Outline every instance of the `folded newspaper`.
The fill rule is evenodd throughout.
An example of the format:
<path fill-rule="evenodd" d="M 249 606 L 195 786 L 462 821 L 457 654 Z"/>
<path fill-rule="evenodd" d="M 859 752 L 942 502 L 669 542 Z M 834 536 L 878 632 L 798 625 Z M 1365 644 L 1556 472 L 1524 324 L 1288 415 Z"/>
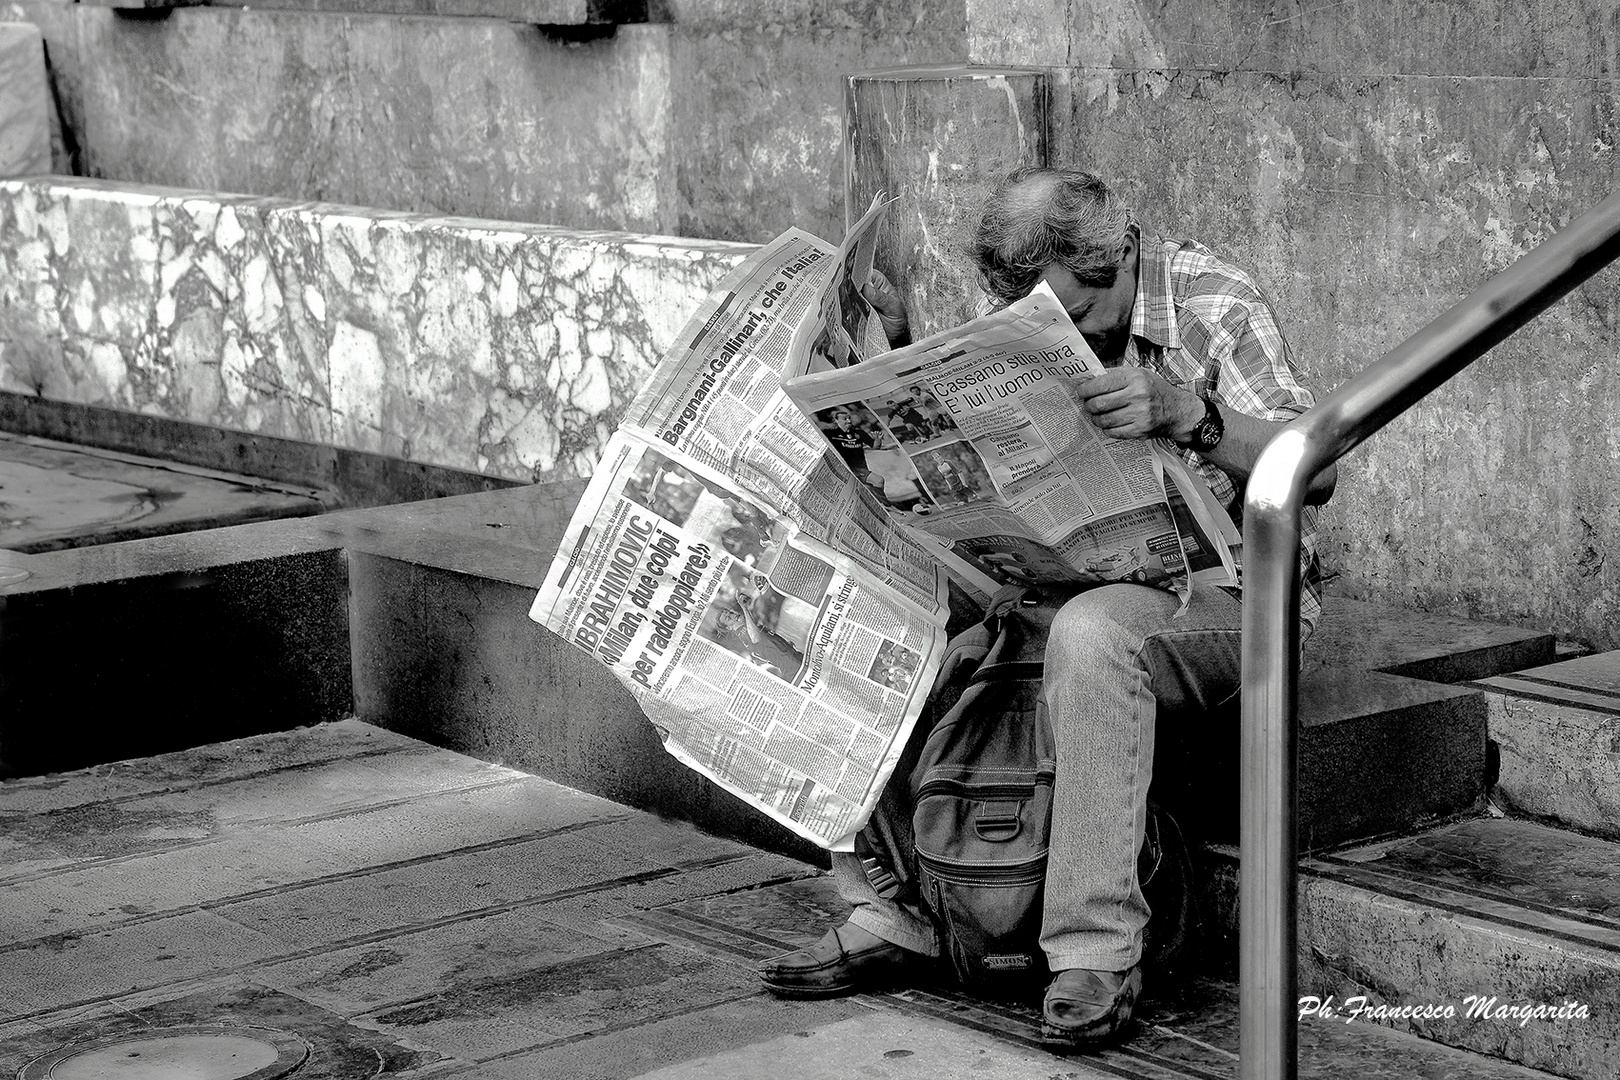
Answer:
<path fill-rule="evenodd" d="M 944 648 L 949 582 L 983 598 L 1005 583 L 1132 581 L 1188 594 L 1191 582 L 1234 584 L 1236 528 L 1202 482 L 1162 444 L 1103 437 L 1082 409 L 1073 387 L 1103 369 L 1052 294 L 1044 288 L 1003 310 L 892 352 L 859 286 L 869 278 L 883 202 L 878 200 L 838 247 L 791 228 L 733 270 L 685 327 L 608 444 L 531 610 L 531 616 L 610 667 L 636 698 L 672 755 L 805 838 L 832 850 L 850 850 L 902 751 L 935 678 Z"/>

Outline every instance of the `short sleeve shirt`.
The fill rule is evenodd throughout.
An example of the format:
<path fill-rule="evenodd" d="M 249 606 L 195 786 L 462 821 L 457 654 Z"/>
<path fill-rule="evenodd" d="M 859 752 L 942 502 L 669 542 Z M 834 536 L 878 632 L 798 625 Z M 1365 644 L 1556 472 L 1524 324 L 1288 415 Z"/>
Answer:
<path fill-rule="evenodd" d="M 1194 241 L 1143 239 L 1139 247 L 1138 283 L 1124 363 L 1151 369 L 1173 384 L 1225 407 L 1265 421 L 1289 421 L 1314 406 L 1314 394 L 1303 386 L 1268 302 L 1247 272 L 1219 259 Z M 1322 583 L 1317 553 L 1319 508 L 1306 507 L 1301 522 L 1301 617 L 1308 632 L 1322 610 Z M 1200 475 L 1240 528 L 1244 490 L 1239 482 L 1192 451 L 1176 447 L 1186 464 Z"/>

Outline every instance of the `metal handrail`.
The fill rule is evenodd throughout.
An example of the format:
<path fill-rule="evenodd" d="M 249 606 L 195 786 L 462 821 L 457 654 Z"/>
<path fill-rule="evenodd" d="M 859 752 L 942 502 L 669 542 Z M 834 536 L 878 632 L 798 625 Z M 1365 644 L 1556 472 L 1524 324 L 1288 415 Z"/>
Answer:
<path fill-rule="evenodd" d="M 1620 255 L 1620 192 L 1614 193 L 1346 383 L 1272 439 L 1261 454 L 1248 482 L 1244 516 L 1244 585 L 1241 700 L 1240 1061 L 1240 1080 L 1294 1080 L 1297 1067 L 1296 905 L 1296 726 L 1299 653 L 1300 531 L 1305 493 L 1312 478 L 1593 274 Z"/>

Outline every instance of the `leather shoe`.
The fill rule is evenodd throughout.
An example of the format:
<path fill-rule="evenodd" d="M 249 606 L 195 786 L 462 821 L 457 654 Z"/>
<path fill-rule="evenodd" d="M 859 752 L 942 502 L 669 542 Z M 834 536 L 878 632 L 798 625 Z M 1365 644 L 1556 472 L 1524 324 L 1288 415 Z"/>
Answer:
<path fill-rule="evenodd" d="M 1068 1048 L 1087 1048 L 1107 1041 L 1118 1035 L 1129 1020 L 1142 986 L 1140 964 L 1121 972 L 1102 972 L 1083 969 L 1069 969 L 1058 972 L 1046 993 L 1043 1005 L 1042 1039 L 1048 1044 Z"/>
<path fill-rule="evenodd" d="M 760 966 L 759 975 L 766 988 L 778 996 L 793 998 L 825 998 L 893 985 L 900 974 L 921 956 L 874 935 L 857 926 L 847 923 L 830 931 L 812 945 L 765 961 Z"/>

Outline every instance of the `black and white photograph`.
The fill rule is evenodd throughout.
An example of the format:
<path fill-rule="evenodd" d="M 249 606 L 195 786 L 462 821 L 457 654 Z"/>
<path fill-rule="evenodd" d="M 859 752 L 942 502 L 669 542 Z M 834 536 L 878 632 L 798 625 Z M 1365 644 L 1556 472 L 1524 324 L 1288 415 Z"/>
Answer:
<path fill-rule="evenodd" d="M 943 507 L 995 500 L 998 494 L 989 472 L 972 443 L 966 440 L 956 439 L 914 451 L 910 458 L 936 504 Z"/>
<path fill-rule="evenodd" d="M 915 677 L 921 658 L 917 652 L 896 641 L 885 639 L 878 648 L 867 676 L 872 681 L 893 690 L 904 691 L 911 683 Z"/>
<path fill-rule="evenodd" d="M 803 665 L 810 627 L 802 623 L 795 625 L 787 599 L 762 576 L 755 577 L 735 567 L 708 608 L 700 625 L 699 633 L 743 657 L 752 664 L 785 681 L 793 681 Z"/>
<path fill-rule="evenodd" d="M 0 1080 L 1618 1080 L 1620 1049 L 1620 8 L 1616 0 L 1049 0 L 260 0 L 13 0 L 0 21 Z"/>

